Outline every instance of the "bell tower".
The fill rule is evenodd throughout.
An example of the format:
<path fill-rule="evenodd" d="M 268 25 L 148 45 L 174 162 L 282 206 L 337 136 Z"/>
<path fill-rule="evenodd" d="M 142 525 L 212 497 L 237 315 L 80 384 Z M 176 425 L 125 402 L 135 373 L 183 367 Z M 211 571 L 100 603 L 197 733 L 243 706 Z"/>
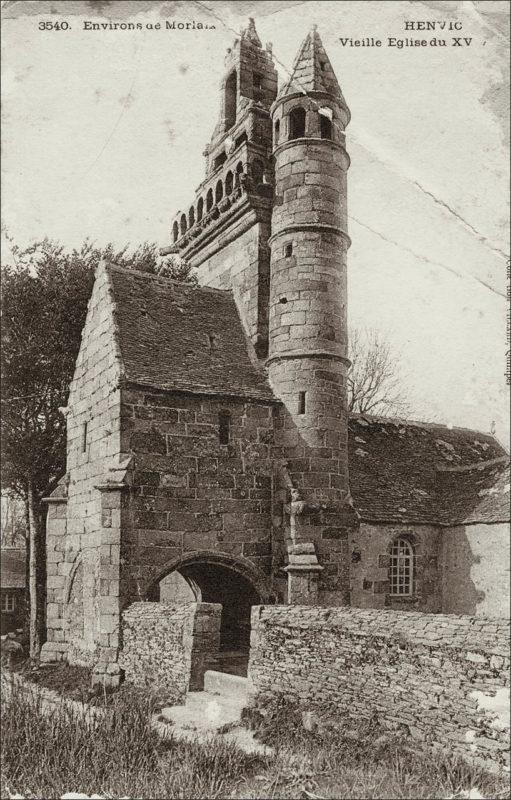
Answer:
<path fill-rule="evenodd" d="M 205 177 L 197 189 L 190 205 L 177 211 L 171 223 L 171 245 L 160 250 L 163 255 L 177 253 L 197 269 L 197 276 L 202 284 L 224 289 L 232 289 L 247 333 L 259 358 L 266 358 L 268 351 L 268 308 L 270 253 L 268 243 L 270 232 L 273 192 L 272 128 L 270 109 L 277 95 L 277 77 L 270 42 L 263 48 L 255 27 L 254 20 L 250 19 L 248 25 L 227 51 L 220 89 L 220 113 L 210 141 L 203 152 L 206 159 Z"/>
<path fill-rule="evenodd" d="M 267 361 L 270 384 L 285 407 L 278 435 L 277 457 L 281 456 L 294 491 L 294 506 L 292 548 L 299 547 L 299 562 L 305 563 L 307 554 L 315 551 L 323 570 L 319 579 L 319 603 L 346 603 L 349 585 L 347 557 L 349 525 L 353 518 L 349 495 L 347 441 L 348 427 L 346 390 L 347 360 L 347 252 L 350 242 L 347 232 L 347 171 L 350 163 L 345 146 L 345 128 L 351 116 L 315 26 L 302 43 L 289 81 L 283 86 L 272 107 L 275 194 L 272 218 L 269 321 L 269 355 Z"/>

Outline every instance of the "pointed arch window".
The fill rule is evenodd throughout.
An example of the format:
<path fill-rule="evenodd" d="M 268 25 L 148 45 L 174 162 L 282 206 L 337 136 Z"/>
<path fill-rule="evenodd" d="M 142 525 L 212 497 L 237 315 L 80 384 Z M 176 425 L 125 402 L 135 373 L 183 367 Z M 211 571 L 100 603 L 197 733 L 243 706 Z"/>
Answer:
<path fill-rule="evenodd" d="M 216 185 L 215 192 L 215 202 L 219 202 L 222 199 L 223 195 L 223 185 L 221 180 L 219 180 Z"/>
<path fill-rule="evenodd" d="M 176 242 L 179 237 L 179 228 L 178 223 L 176 220 L 173 225 L 173 241 Z"/>
<path fill-rule="evenodd" d="M 209 189 L 206 196 L 206 210 L 208 211 L 212 208 L 213 204 L 213 194 L 212 189 Z"/>
<path fill-rule="evenodd" d="M 228 170 L 225 180 L 225 194 L 228 195 L 232 193 L 233 187 L 233 176 L 232 171 Z"/>
<path fill-rule="evenodd" d="M 189 224 L 189 227 L 192 227 L 195 223 L 195 210 L 193 206 L 189 208 L 189 216 L 188 220 Z"/>
<path fill-rule="evenodd" d="M 187 228 L 187 222 L 185 214 L 182 214 L 180 220 L 180 229 L 181 235 L 185 235 Z"/>
<path fill-rule="evenodd" d="M 408 597 L 412 596 L 414 592 L 415 572 L 415 554 L 413 544 L 409 538 L 402 537 L 398 537 L 393 540 L 390 550 L 389 580 L 390 590 L 390 595 L 394 597 Z"/>
<path fill-rule="evenodd" d="M 197 221 L 199 221 L 202 219 L 203 213 L 204 202 L 202 197 L 198 199 L 197 212 Z"/>
<path fill-rule="evenodd" d="M 299 138 L 303 138 L 305 135 L 305 128 L 306 114 L 305 109 L 300 106 L 297 106 L 290 111 L 289 118 L 289 140 L 293 140 Z"/>

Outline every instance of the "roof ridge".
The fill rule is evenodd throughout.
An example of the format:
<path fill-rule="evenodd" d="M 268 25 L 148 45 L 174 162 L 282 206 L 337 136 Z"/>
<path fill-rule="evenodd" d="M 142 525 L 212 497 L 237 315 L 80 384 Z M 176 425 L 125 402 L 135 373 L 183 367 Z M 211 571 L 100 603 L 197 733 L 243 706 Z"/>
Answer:
<path fill-rule="evenodd" d="M 493 434 L 475 429 L 461 426 L 448 425 L 447 423 L 440 423 L 417 420 L 408 419 L 397 417 L 387 417 L 379 415 L 374 415 L 362 413 L 358 413 L 349 412 L 349 419 L 364 419 L 369 422 L 377 422 L 381 424 L 405 425 L 427 428 L 438 428 L 450 431 L 459 431 L 489 437 L 496 441 L 502 447 L 500 443 Z"/>
<path fill-rule="evenodd" d="M 490 466 L 496 466 L 499 464 L 506 464 L 510 463 L 510 455 L 505 455 L 503 456 L 485 461 L 478 462 L 474 462 L 470 464 L 459 466 L 447 466 L 440 464 L 434 468 L 439 472 L 446 472 L 453 473 L 464 472 L 476 469 L 483 469 Z"/>
<path fill-rule="evenodd" d="M 151 280 L 160 281 L 165 284 L 175 285 L 175 286 L 188 288 L 195 291 L 200 290 L 227 296 L 233 296 L 233 289 L 224 289 L 198 284 L 189 284 L 182 280 L 170 278 L 157 274 L 118 265 L 112 262 L 104 260 L 104 264 L 107 271 L 114 270 L 124 274 L 144 277 Z"/>

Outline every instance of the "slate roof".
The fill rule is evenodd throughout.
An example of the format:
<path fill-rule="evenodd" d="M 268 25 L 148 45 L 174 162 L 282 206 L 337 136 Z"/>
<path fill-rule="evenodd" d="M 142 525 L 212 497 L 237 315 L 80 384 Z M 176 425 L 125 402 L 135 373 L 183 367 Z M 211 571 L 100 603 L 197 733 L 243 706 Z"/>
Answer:
<path fill-rule="evenodd" d="M 24 589 L 26 585 L 25 551 L 20 549 L 10 548 L 2 548 L 0 555 L 0 588 L 5 589 L 13 589 L 15 588 Z"/>
<path fill-rule="evenodd" d="M 450 525 L 475 522 L 503 522 L 509 520 L 509 457 L 504 449 L 491 435 L 443 425 L 353 414 L 349 424 L 349 463 L 350 485 L 355 507 L 363 520 L 384 522 Z"/>
<path fill-rule="evenodd" d="M 331 94 L 345 102 L 344 98 L 335 74 L 318 32 L 315 27 L 308 33 L 299 50 L 294 62 L 290 78 L 282 87 L 278 94 L 278 98 L 299 92 L 323 91 Z"/>
<path fill-rule="evenodd" d="M 232 293 L 226 290 L 195 286 L 145 273 L 111 265 L 105 265 L 111 282 L 118 339 L 126 380 L 166 390 L 180 390 L 254 398 L 276 402 L 264 372 L 251 352 L 252 347 L 245 334 Z"/>

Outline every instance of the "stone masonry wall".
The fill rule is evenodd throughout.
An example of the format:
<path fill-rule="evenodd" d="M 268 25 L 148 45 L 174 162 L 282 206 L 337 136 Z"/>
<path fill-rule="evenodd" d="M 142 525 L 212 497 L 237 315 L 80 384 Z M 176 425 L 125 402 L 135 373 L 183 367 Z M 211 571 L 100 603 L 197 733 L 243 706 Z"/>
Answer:
<path fill-rule="evenodd" d="M 422 611 L 434 613 L 442 611 L 440 567 L 440 552 L 442 532 L 433 526 L 423 525 L 402 525 L 361 523 L 359 529 L 355 530 L 350 542 L 351 558 L 350 578 L 351 605 L 362 608 L 380 608 L 389 607 L 397 610 Z M 389 578 L 390 548 L 394 538 L 402 536 L 409 539 L 413 545 L 415 558 L 415 571 L 414 590 L 412 596 L 403 598 L 394 597 L 389 594 Z"/>
<path fill-rule="evenodd" d="M 151 583 L 164 576 L 166 566 L 196 551 L 208 551 L 247 561 L 262 575 L 269 577 L 271 570 L 271 518 L 273 413 L 271 406 L 241 401 L 131 389 L 122 391 L 123 447 L 133 452 L 133 484 L 130 494 L 130 509 L 124 513 L 122 553 L 123 569 L 123 604 L 145 596 Z M 219 442 L 219 411 L 230 413 L 229 444 Z"/>
<path fill-rule="evenodd" d="M 509 722 L 490 710 L 498 704 L 509 707 L 509 622 L 464 616 L 429 614 L 388 610 L 379 611 L 350 608 L 328 608 L 297 606 L 261 606 L 253 608 L 249 676 L 254 706 L 272 697 L 285 697 L 299 702 L 302 709 L 326 717 L 370 720 L 375 714 L 386 729 L 405 727 L 413 738 L 431 746 L 446 747 L 491 769 L 497 769 L 509 763 Z"/>
<path fill-rule="evenodd" d="M 253 224 L 247 229 L 248 219 L 244 216 L 223 234 L 226 243 L 222 243 L 222 236 L 216 238 L 209 248 L 204 248 L 190 263 L 198 265 L 197 275 L 202 285 L 223 289 L 232 289 L 242 321 L 249 338 L 256 347 L 262 343 L 266 346 L 268 338 L 268 310 L 270 255 L 268 240 L 270 233 L 270 224 L 269 213 L 267 221 L 257 221 L 253 213 Z"/>
<path fill-rule="evenodd" d="M 125 609 L 122 615 L 122 633 L 123 645 L 119 658 L 119 666 L 124 672 L 126 682 L 142 687 L 148 686 L 165 690 L 170 700 L 177 702 L 183 700 L 188 690 L 203 689 L 203 677 L 207 656 L 217 654 L 219 646 L 221 605 L 196 603 L 168 605 L 162 603 L 138 602 Z"/>
<path fill-rule="evenodd" d="M 119 382 L 121 366 L 114 333 L 115 327 L 108 274 L 104 266 L 100 263 L 89 305 L 68 402 L 67 429 L 67 465 L 69 480 L 67 504 L 56 502 L 49 504 L 49 535 L 47 543 L 47 582 L 48 658 L 53 643 L 58 646 L 54 652 L 67 650 L 70 643 L 79 661 L 93 663 L 99 644 L 101 624 L 100 563 L 116 557 L 118 570 L 118 552 L 108 544 L 103 550 L 100 492 L 94 487 L 102 481 L 110 463 L 118 459 L 120 451 L 120 399 Z M 66 607 L 71 597 L 75 611 L 83 607 L 83 614 L 68 613 Z M 72 587 L 80 560 L 81 586 Z M 82 599 L 75 595 L 78 588 Z"/>

